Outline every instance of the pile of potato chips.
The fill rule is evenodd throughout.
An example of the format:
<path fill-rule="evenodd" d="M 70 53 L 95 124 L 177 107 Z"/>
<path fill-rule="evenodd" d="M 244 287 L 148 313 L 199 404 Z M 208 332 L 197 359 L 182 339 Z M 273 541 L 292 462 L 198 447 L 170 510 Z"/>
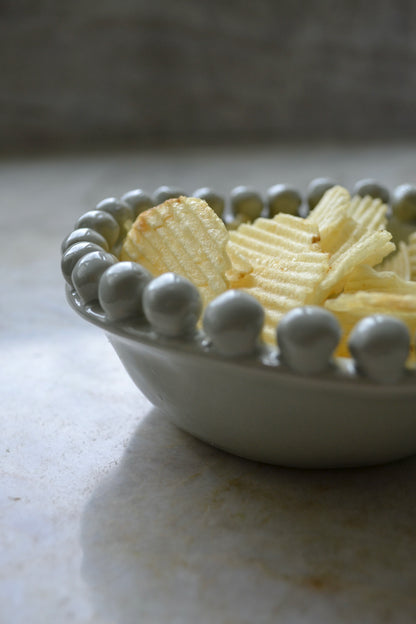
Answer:
<path fill-rule="evenodd" d="M 277 324 L 284 314 L 294 307 L 311 304 L 325 307 L 337 317 L 343 329 L 343 337 L 336 355 L 348 356 L 347 342 L 350 331 L 361 318 L 377 313 L 392 315 L 404 321 L 413 336 L 416 330 L 416 233 L 411 235 L 407 243 L 401 242 L 397 251 L 387 227 L 387 206 L 379 199 L 351 197 L 346 189 L 336 185 L 327 192 L 306 218 L 280 213 L 271 219 L 259 218 L 251 224 L 243 223 L 236 230 L 228 231 L 224 224 L 202 199 L 185 197 L 175 198 L 140 214 L 128 233 L 120 255 L 120 260 L 132 260 L 143 265 L 155 276 L 168 271 L 179 273 L 194 283 L 201 293 L 204 305 L 226 290 L 232 288 L 242 289 L 256 298 L 265 309 L 265 320 L 262 337 L 269 344 L 275 344 Z"/>

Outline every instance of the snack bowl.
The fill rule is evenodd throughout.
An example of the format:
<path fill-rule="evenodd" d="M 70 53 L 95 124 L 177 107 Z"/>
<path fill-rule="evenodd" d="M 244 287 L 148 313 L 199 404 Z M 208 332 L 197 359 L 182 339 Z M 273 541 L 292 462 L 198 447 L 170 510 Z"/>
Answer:
<path fill-rule="evenodd" d="M 403 458 L 416 453 L 416 373 L 413 366 L 406 363 L 411 340 L 399 326 L 390 328 L 389 319 L 375 318 L 358 328 L 354 337 L 354 356 L 350 358 L 332 357 L 336 343 L 336 328 L 330 319 L 321 319 L 311 307 L 297 308 L 281 327 L 281 348 L 267 345 L 257 338 L 247 342 L 247 347 L 239 353 L 234 345 L 244 343 L 249 322 L 237 329 L 237 341 L 227 331 L 216 340 L 211 332 L 217 320 L 226 318 L 225 312 L 211 314 L 214 322 L 198 321 L 199 310 L 192 295 L 186 294 L 183 285 L 170 295 L 165 282 L 161 288 L 166 297 L 159 300 L 157 311 L 168 318 L 173 306 L 178 309 L 178 292 L 188 320 L 182 329 L 165 330 L 146 308 L 151 289 L 157 293 L 160 279 L 144 274 L 140 276 L 137 267 L 122 267 L 115 255 L 88 247 L 85 254 L 73 252 L 73 267 L 65 265 L 67 301 L 81 317 L 104 331 L 130 377 L 142 393 L 175 425 L 201 440 L 227 452 L 249 459 L 282 466 L 305 468 L 332 468 L 374 465 Z M 128 278 L 142 280 L 136 316 L 117 312 L 117 305 L 108 308 L 101 293 L 110 282 L 108 275 L 117 273 L 116 266 L 124 270 Z M 297 352 L 296 337 L 303 328 L 315 327 L 311 320 L 321 328 L 318 341 L 307 339 L 308 348 Z M 242 309 L 249 310 L 237 293 L 230 314 L 237 327 Z M 88 265 L 81 286 L 76 288 L 80 264 Z M 384 355 L 376 346 L 391 340 L 390 354 Z M 322 349 L 328 341 L 328 334 L 333 342 L 324 357 Z M 221 309 L 230 302 L 217 302 Z M 126 302 L 120 304 L 120 310 L 126 311 Z M 247 317 L 256 317 L 254 307 Z M 323 357 L 322 364 L 316 366 L 316 360 Z M 94 222 L 88 222 L 87 227 L 94 229 Z"/>

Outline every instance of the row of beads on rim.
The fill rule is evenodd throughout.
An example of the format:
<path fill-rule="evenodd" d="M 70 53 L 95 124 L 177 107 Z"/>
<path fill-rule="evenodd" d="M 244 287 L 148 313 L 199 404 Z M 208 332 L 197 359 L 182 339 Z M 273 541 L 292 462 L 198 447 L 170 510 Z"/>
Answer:
<path fill-rule="evenodd" d="M 178 196 L 183 192 L 167 187 L 159 187 L 152 197 L 137 189 L 126 193 L 121 199 L 107 198 L 79 218 L 74 229 L 62 242 L 62 272 L 71 289 L 75 292 L 84 307 L 98 301 L 108 321 L 113 323 L 139 317 L 146 318 L 155 332 L 161 336 L 188 339 L 194 333 L 202 308 L 198 291 L 192 284 L 180 276 L 169 273 L 154 279 L 145 269 L 136 263 L 120 262 L 113 253 L 124 237 L 127 225 L 143 210 L 170 197 Z M 291 311 L 281 320 L 277 329 L 278 352 L 280 360 L 297 374 L 317 374 L 327 371 L 333 362 L 332 355 L 340 340 L 341 332 L 337 319 L 326 310 L 311 306 L 305 306 Z M 357 373 L 375 381 L 387 383 L 396 382 L 410 372 L 405 368 L 409 353 L 413 347 L 406 325 L 393 317 L 374 315 L 359 322 L 350 336 L 349 347 Z M 214 350 L 226 357 L 236 357 L 256 355 L 265 311 L 257 301 L 245 293 L 237 291 L 228 291 L 215 299 L 205 310 L 202 325 L 208 341 Z M 318 195 L 334 184 L 325 178 L 310 183 L 307 200 L 311 208 Z M 247 187 L 239 187 L 230 194 L 235 216 L 252 192 Z M 411 203 L 414 194 L 416 206 L 416 191 L 409 185 L 402 185 L 394 191 L 392 207 L 398 206 L 398 198 Z M 359 186 L 353 191 L 376 195 L 387 201 L 382 187 L 366 180 L 367 187 Z M 269 204 L 273 198 L 281 200 L 289 188 L 285 185 L 276 185 L 267 194 Z M 221 197 L 209 189 L 201 189 L 193 195 L 203 196 L 214 204 L 215 197 Z"/>

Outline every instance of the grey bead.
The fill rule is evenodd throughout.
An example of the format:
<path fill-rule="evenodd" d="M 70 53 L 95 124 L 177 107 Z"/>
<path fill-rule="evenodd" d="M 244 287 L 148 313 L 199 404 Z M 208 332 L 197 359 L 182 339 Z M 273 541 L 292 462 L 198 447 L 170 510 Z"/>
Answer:
<path fill-rule="evenodd" d="M 72 272 L 79 259 L 90 252 L 103 250 L 101 246 L 92 242 L 84 241 L 75 243 L 66 249 L 61 259 L 61 271 L 66 281 L 72 286 Z"/>
<path fill-rule="evenodd" d="M 146 317 L 158 334 L 168 337 L 178 337 L 193 334 L 202 309 L 202 303 L 200 295 L 196 287 L 187 279 L 174 273 L 165 273 L 154 279 L 144 288 L 143 299 L 143 308 Z"/>
<path fill-rule="evenodd" d="M 261 195 L 249 187 L 245 186 L 239 186 L 232 189 L 230 196 L 232 212 L 235 216 L 242 215 L 251 221 L 255 220 L 261 215 L 263 208 L 263 201 Z"/>
<path fill-rule="evenodd" d="M 223 215 L 225 207 L 225 203 L 224 198 L 213 190 L 208 187 L 198 188 L 195 192 L 194 190 L 193 196 L 204 200 L 219 217 L 221 218 Z"/>
<path fill-rule="evenodd" d="M 323 178 L 317 178 L 312 180 L 309 185 L 307 191 L 307 200 L 310 211 L 317 205 L 327 191 L 332 188 L 336 185 L 335 181 L 329 178 L 321 177 Z"/>
<path fill-rule="evenodd" d="M 229 290 L 216 297 L 206 308 L 203 319 L 203 329 L 212 342 L 216 350 L 223 355 L 230 357 L 234 357 L 248 355 L 254 352 L 258 346 L 259 336 L 263 326 L 264 318 L 264 310 L 260 303 L 250 295 L 242 291 L 236 290 Z"/>
<path fill-rule="evenodd" d="M 416 222 L 416 186 L 409 184 L 404 184 L 399 186 L 394 190 L 392 198 L 392 208 L 393 214 L 399 221 L 406 222 Z"/>
<path fill-rule="evenodd" d="M 101 276 L 98 289 L 98 299 L 108 319 L 115 321 L 132 317 L 139 317 L 143 315 L 143 308 L 142 301 L 144 288 L 151 281 L 152 277 L 149 271 L 137 263 L 125 261 L 127 262 L 119 262 L 107 268 Z"/>
<path fill-rule="evenodd" d="M 85 305 L 98 300 L 98 291 L 99 281 L 101 276 L 107 268 L 117 262 L 117 258 L 111 254 L 102 250 L 97 251 L 93 251 L 81 257 L 75 265 L 71 276 L 72 282 L 82 304 Z"/>
<path fill-rule="evenodd" d="M 96 209 L 104 211 L 110 214 L 117 222 L 121 228 L 128 221 L 133 221 L 133 211 L 130 205 L 118 200 L 114 197 L 109 197 L 104 199 L 97 204 Z"/>
<path fill-rule="evenodd" d="M 405 363 L 409 355 L 410 343 L 410 336 L 407 326 L 399 319 L 389 316 L 378 314 L 364 318 L 355 326 L 350 335 L 348 343 L 350 352 L 355 361 L 357 371 L 372 380 L 381 383 L 395 383 L 404 375 Z"/>
<path fill-rule="evenodd" d="M 302 203 L 302 198 L 299 192 L 295 189 L 285 184 L 278 184 L 269 188 L 267 194 L 267 201 L 269 217 L 272 217 L 279 213 L 287 213 L 293 215 L 298 215 L 300 207 Z"/>
<path fill-rule="evenodd" d="M 146 210 L 150 209 L 154 204 L 150 196 L 145 193 L 140 189 L 134 189 L 129 191 L 122 196 L 120 201 L 130 206 L 133 212 L 133 219 L 136 219 L 138 215 Z"/>
<path fill-rule="evenodd" d="M 103 248 L 106 252 L 109 249 L 108 244 L 105 238 L 100 234 L 96 231 L 90 228 L 79 228 L 72 231 L 63 241 L 61 247 L 61 252 L 63 253 L 72 245 L 79 242 L 89 242 L 94 243 Z"/>
<path fill-rule="evenodd" d="M 352 195 L 358 195 L 362 197 L 369 196 L 375 199 L 381 199 L 383 203 L 389 203 L 390 195 L 388 189 L 379 183 L 375 180 L 371 179 L 364 179 L 357 182 L 353 188 Z"/>
<path fill-rule="evenodd" d="M 281 362 L 296 372 L 302 374 L 318 374 L 324 372 L 329 368 L 332 356 L 341 338 L 341 329 L 337 320 L 328 310 L 315 306 L 305 306 L 292 309 L 280 320 L 277 329 L 277 341 L 279 349 Z"/>
<path fill-rule="evenodd" d="M 154 193 L 153 198 L 154 205 L 158 205 L 171 198 L 176 198 L 181 196 L 186 195 L 183 191 L 177 188 L 166 186 L 161 186 L 156 189 Z"/>
<path fill-rule="evenodd" d="M 116 242 L 120 233 L 120 229 L 119 225 L 112 215 L 105 211 L 101 210 L 92 210 L 83 214 L 78 220 L 75 225 L 75 228 L 83 228 L 85 227 L 90 228 L 100 233 L 107 241 L 111 249 Z"/>

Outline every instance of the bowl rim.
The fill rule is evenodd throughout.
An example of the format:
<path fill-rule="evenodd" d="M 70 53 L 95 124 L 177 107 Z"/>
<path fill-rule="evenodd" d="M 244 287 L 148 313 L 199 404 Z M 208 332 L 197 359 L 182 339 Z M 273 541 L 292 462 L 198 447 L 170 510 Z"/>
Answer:
<path fill-rule="evenodd" d="M 66 284 L 66 297 L 69 304 L 82 318 L 105 331 L 108 336 L 114 335 L 118 338 L 149 348 L 161 350 L 170 353 L 179 353 L 196 358 L 202 358 L 213 363 L 219 363 L 223 368 L 247 369 L 256 374 L 278 376 L 280 381 L 284 379 L 297 380 L 305 387 L 320 387 L 324 390 L 333 389 L 341 390 L 349 389 L 367 394 L 375 393 L 379 396 L 396 394 L 402 396 L 404 392 L 411 397 L 416 396 L 415 370 L 406 368 L 405 375 L 396 383 L 379 383 L 361 375 L 357 372 L 352 358 L 334 356 L 328 371 L 317 374 L 300 374 L 279 361 L 278 348 L 262 343 L 254 353 L 244 356 L 228 357 L 210 348 L 209 341 L 200 329 L 188 338 L 171 338 L 158 335 L 152 328 L 144 316 L 138 319 L 127 319 L 123 321 L 111 321 L 106 318 L 97 301 L 86 305 L 82 304 L 75 290 Z"/>

